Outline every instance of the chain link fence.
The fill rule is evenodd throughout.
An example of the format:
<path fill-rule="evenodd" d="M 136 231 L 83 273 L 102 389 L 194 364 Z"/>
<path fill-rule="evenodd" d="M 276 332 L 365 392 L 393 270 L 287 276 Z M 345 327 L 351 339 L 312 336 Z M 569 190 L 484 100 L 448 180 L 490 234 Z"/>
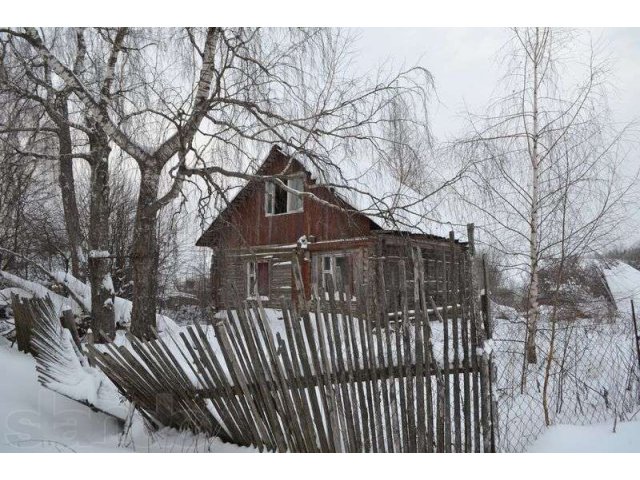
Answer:
<path fill-rule="evenodd" d="M 612 431 L 618 421 L 632 420 L 640 408 L 640 382 L 639 361 L 631 316 L 626 312 L 561 320 L 551 323 L 551 309 L 543 309 L 537 333 L 538 363 L 532 365 L 526 364 L 524 353 L 526 320 L 513 309 L 496 306 L 494 318 L 493 354 L 494 372 L 494 417 L 497 448 L 499 452 L 524 452 L 549 426 L 563 424 L 579 425 L 610 423 Z"/>

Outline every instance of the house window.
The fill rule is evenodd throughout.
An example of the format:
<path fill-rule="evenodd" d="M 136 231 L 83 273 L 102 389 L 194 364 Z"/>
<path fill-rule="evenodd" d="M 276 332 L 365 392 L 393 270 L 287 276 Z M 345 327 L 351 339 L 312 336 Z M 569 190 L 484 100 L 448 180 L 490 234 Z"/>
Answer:
<path fill-rule="evenodd" d="M 268 299 L 270 278 L 269 263 L 265 261 L 249 261 L 247 265 L 247 287 L 248 297 L 253 298 L 260 296 L 261 299 Z"/>
<path fill-rule="evenodd" d="M 265 190 L 265 213 L 268 215 L 275 215 L 288 213 L 299 212 L 303 210 L 303 203 L 302 196 L 296 194 L 288 191 L 283 188 L 278 184 L 274 182 L 267 182 Z M 299 191 L 303 191 L 304 187 L 303 177 L 298 176 L 287 179 L 287 187 L 293 190 Z"/>
<path fill-rule="evenodd" d="M 352 279 L 351 264 L 349 256 L 345 255 L 326 255 L 321 258 L 322 270 L 322 274 L 321 278 L 323 287 L 326 291 L 328 284 L 327 279 L 330 274 L 333 278 L 334 288 L 337 295 L 340 295 L 347 292 L 347 287 L 350 287 L 353 293 L 353 284 Z"/>

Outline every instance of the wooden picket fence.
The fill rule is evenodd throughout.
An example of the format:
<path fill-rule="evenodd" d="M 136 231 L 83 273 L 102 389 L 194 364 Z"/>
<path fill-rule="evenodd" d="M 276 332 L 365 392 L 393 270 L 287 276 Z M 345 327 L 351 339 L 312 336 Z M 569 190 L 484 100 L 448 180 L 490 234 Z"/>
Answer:
<path fill-rule="evenodd" d="M 402 287 L 397 295 L 389 297 L 384 281 L 385 258 L 372 259 L 380 273 L 358 288 L 358 295 L 366 300 L 353 312 L 349 285 L 342 296 L 335 294 L 332 278 L 327 279 L 327 293 L 312 303 L 302 298 L 282 299 L 281 320 L 256 301 L 241 302 L 208 325 L 193 325 L 146 342 L 129 335 L 127 344 L 89 346 L 89 357 L 136 407 L 151 425 L 177 427 L 218 436 L 224 440 L 265 450 L 303 452 L 494 452 L 490 351 L 484 347 L 489 331 L 488 311 L 481 311 L 473 283 L 470 255 L 452 250 L 442 258 L 439 306 L 430 293 L 420 249 L 411 249 L 411 258 L 397 259 Z M 295 261 L 291 264 L 297 285 L 301 280 L 299 266 Z M 387 305 L 389 298 L 396 299 L 393 305 Z"/>

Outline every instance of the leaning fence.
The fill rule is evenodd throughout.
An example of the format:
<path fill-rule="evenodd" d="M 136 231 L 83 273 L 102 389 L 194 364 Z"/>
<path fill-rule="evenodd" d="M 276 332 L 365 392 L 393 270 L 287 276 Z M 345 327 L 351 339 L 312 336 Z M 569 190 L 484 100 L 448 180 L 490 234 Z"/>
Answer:
<path fill-rule="evenodd" d="M 311 305 L 302 298 L 292 303 L 283 299 L 281 321 L 256 302 L 243 302 L 208 326 L 195 324 L 174 335 L 165 335 L 155 340 L 143 342 L 129 335 L 127 343 L 117 346 L 112 343 L 88 348 L 90 358 L 154 426 L 173 426 L 216 435 L 227 441 L 275 451 L 316 452 L 465 452 L 494 451 L 489 355 L 484 350 L 486 329 L 469 282 L 470 261 L 467 255 L 454 255 L 444 262 L 447 305 L 438 307 L 425 287 L 423 261 L 413 261 L 410 276 L 404 260 L 398 261 L 402 284 L 413 286 L 412 310 L 409 314 L 408 288 L 401 288 L 396 305 L 386 305 L 384 275 L 378 275 L 359 293 L 366 299 L 359 311 L 352 311 L 351 292 L 336 293 L 331 276 L 326 283 L 326 294 Z M 293 262 L 294 278 L 300 279 L 299 266 Z M 383 274 L 384 259 L 373 259 Z M 420 258 L 420 250 L 415 250 L 413 258 Z"/>
<path fill-rule="evenodd" d="M 365 281 L 357 295 L 363 302 L 350 302 L 351 292 L 336 293 L 330 276 L 327 289 L 314 303 L 301 298 L 283 299 L 282 310 L 265 309 L 258 301 L 244 302 L 208 323 L 167 330 L 155 340 L 143 342 L 130 335 L 102 345 L 79 344 L 70 318 L 58 319 L 46 299 L 13 299 L 16 329 L 20 330 L 21 348 L 30 350 L 36 357 L 38 376 L 43 385 L 118 418 L 127 418 L 130 406 L 135 406 L 151 427 L 171 426 L 218 436 L 227 441 L 274 451 L 425 452 L 527 451 L 550 425 L 608 423 L 614 432 L 617 422 L 635 419 L 640 413 L 640 341 L 632 315 L 622 311 L 614 316 L 592 314 L 606 311 L 605 305 L 592 304 L 590 314 L 551 322 L 543 310 L 537 330 L 538 365 L 525 364 L 526 320 L 517 311 L 493 304 L 476 295 L 467 254 L 426 262 L 414 261 L 421 253 L 415 250 L 411 259 L 371 258 L 380 274 Z M 404 288 L 385 286 L 384 270 L 391 260 Z M 75 385 L 80 379 L 86 384 L 100 383 L 97 392 L 80 395 Z M 299 267 L 294 263 L 294 278 L 301 282 Z M 131 402 L 120 403 L 116 390 Z M 88 347 L 89 359 L 80 351 Z M 430 267 L 431 280 L 424 272 Z M 486 292 L 486 279 L 480 282 Z"/>

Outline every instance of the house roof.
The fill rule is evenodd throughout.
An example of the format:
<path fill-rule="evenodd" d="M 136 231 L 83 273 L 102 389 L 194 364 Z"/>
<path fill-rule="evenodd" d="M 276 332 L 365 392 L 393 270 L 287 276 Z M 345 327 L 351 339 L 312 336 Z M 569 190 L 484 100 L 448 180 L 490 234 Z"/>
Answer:
<path fill-rule="evenodd" d="M 310 176 L 316 185 L 330 187 L 336 197 L 345 203 L 345 208 L 350 208 L 366 216 L 379 230 L 398 231 L 413 234 L 421 234 L 441 238 L 447 238 L 450 231 L 454 229 L 459 240 L 465 240 L 465 229 L 453 228 L 450 220 L 441 217 L 445 209 L 442 204 L 436 206 L 434 201 L 399 181 L 382 162 L 371 161 L 345 162 L 339 165 L 329 164 L 320 166 L 304 155 L 289 152 L 275 144 L 256 173 L 259 174 L 266 169 L 270 160 L 279 153 L 298 163 Z M 230 189 L 231 193 L 228 197 L 228 205 L 213 221 L 209 228 L 198 241 L 197 245 L 204 246 L 203 240 L 224 218 L 230 206 L 251 191 L 248 187 L 252 182 L 245 181 Z"/>

